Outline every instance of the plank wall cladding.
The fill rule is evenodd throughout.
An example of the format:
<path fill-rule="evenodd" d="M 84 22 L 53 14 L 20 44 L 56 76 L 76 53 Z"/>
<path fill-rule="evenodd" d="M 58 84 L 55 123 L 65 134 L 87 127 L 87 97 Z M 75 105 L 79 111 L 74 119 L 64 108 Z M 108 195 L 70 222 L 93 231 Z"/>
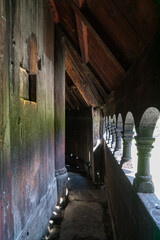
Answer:
<path fill-rule="evenodd" d="M 54 45 L 55 34 L 52 14 L 45 1 L 40 0 L 28 1 L 24 0 L 18 1 L 0 0 L 0 239 L 30 239 L 39 240 L 44 232 L 53 209 L 57 201 L 57 184 L 55 172 L 55 109 L 56 103 L 54 97 L 54 88 L 56 81 L 54 74 L 55 63 L 54 54 Z M 60 141 L 64 141 L 64 134 L 62 134 Z M 58 131 L 65 132 L 64 126 Z M 61 115 L 64 119 L 64 106 Z M 62 149 L 61 155 L 63 156 L 64 150 Z M 62 88 L 64 83 L 62 81 Z"/>

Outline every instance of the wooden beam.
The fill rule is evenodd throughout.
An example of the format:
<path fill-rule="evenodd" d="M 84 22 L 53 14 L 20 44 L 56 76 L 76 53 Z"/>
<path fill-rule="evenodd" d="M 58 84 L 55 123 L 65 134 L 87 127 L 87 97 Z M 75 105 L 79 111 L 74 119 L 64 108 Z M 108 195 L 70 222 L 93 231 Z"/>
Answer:
<path fill-rule="evenodd" d="M 111 64 L 114 68 L 115 66 L 116 71 L 119 72 L 120 75 L 123 75 L 125 72 L 123 68 L 111 52 L 100 37 L 99 36 L 97 33 L 85 17 L 77 6 L 72 0 L 67 0 L 70 5 L 71 5 L 74 10 L 76 15 L 79 16 L 80 19 L 91 33 L 96 39 L 99 44 L 103 50 L 106 56 L 106 61 L 110 61 Z"/>
<path fill-rule="evenodd" d="M 85 2 L 85 0 L 73 0 L 78 7 L 81 8 Z"/>
<path fill-rule="evenodd" d="M 65 97 L 65 98 L 67 102 L 70 107 L 70 108 L 75 109 L 75 106 L 71 98 L 70 97 L 70 96 L 66 90 Z"/>
<path fill-rule="evenodd" d="M 66 62 L 65 60 L 66 67 L 66 71 L 69 76 L 72 80 L 75 85 L 85 100 L 86 103 L 90 106 L 95 107 L 99 105 L 97 100 L 96 99 L 88 86 L 88 85 L 85 81 L 75 70 L 72 66 L 72 62 L 71 61 L 68 57 L 67 55 L 66 57 Z"/>
<path fill-rule="evenodd" d="M 86 62 L 84 63 L 88 63 L 89 62 L 88 47 L 88 39 L 87 34 L 88 36 L 87 29 L 86 25 L 82 22 L 77 14 L 75 14 L 76 18 L 77 28 L 79 43 L 81 52 L 81 55 L 82 59 Z"/>
<path fill-rule="evenodd" d="M 76 95 L 80 101 L 83 105 L 85 107 L 89 107 L 89 106 L 86 102 L 83 97 L 80 93 L 78 89 L 76 88 L 74 91 Z"/>
<path fill-rule="evenodd" d="M 159 26 L 160 14 L 156 13 L 159 12 L 158 6 L 156 6 L 154 2 L 160 3 L 159 0 L 148 1 L 147 0 L 145 5 L 143 1 L 137 1 L 119 0 L 112 0 L 115 5 L 123 15 L 128 22 L 140 37 L 145 44 L 148 44 L 157 30 L 158 26 Z"/>
<path fill-rule="evenodd" d="M 74 91 L 74 89 L 69 88 L 69 85 L 68 87 L 66 83 L 66 89 L 70 96 L 72 100 L 72 103 L 74 101 L 76 108 L 77 110 L 78 108 L 78 110 L 83 108 L 84 106 L 77 96 L 76 95 Z"/>
<path fill-rule="evenodd" d="M 83 60 L 82 60 L 77 51 L 72 45 L 68 38 L 67 38 L 65 34 L 66 50 L 66 54 L 72 63 L 72 66 L 76 66 L 75 67 L 79 73 L 88 84 L 89 87 L 93 93 L 99 103 L 99 104 L 103 104 L 103 103 L 105 99 L 108 95 L 103 88 L 100 83 L 98 79 L 97 79 L 89 68 Z"/>
<path fill-rule="evenodd" d="M 53 19 L 56 24 L 60 22 L 60 20 L 58 12 L 56 7 L 55 2 L 54 0 L 47 0 L 48 5 L 51 9 L 52 10 L 54 19 Z"/>
<path fill-rule="evenodd" d="M 82 104 L 84 107 L 89 107 L 89 106 L 86 102 L 84 98 L 81 94 L 78 89 L 75 85 L 70 77 L 66 71 L 66 75 L 65 73 L 66 77 L 66 85 L 67 85 L 70 92 L 71 94 L 71 92 L 74 93 L 74 94 Z"/>

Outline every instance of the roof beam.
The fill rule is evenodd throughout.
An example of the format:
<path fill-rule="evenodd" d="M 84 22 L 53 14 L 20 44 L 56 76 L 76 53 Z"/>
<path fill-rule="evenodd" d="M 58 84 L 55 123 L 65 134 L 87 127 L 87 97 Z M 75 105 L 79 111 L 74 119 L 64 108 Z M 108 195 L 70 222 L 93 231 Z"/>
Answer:
<path fill-rule="evenodd" d="M 65 38 L 66 48 L 66 54 L 72 63 L 72 65 L 76 70 L 83 78 L 87 83 L 93 94 L 97 100 L 100 106 L 103 103 L 105 99 L 108 95 L 101 85 L 98 79 L 97 79 L 89 68 L 83 60 L 82 60 L 77 51 L 72 45 L 64 33 Z"/>
<path fill-rule="evenodd" d="M 66 83 L 66 89 L 69 95 L 70 97 L 71 95 L 72 103 L 74 101 L 76 107 L 75 108 L 79 110 L 81 108 L 83 108 L 83 105 L 80 99 L 77 97 L 75 92 L 74 89 L 70 89 L 68 85 Z"/>
<path fill-rule="evenodd" d="M 68 93 L 66 91 L 65 96 L 65 98 L 67 102 L 71 109 L 74 109 L 75 107 L 72 100 L 71 99 Z"/>
<path fill-rule="evenodd" d="M 75 70 L 72 66 L 72 62 L 71 61 L 68 57 L 67 55 L 66 58 L 65 64 L 66 66 L 66 71 L 69 76 L 72 80 L 75 85 L 84 99 L 86 103 L 90 106 L 96 107 L 97 105 L 98 107 L 98 103 L 96 99 L 92 93 L 90 89 L 83 79 Z"/>
<path fill-rule="evenodd" d="M 47 2 L 49 6 L 52 10 L 54 19 L 53 18 L 54 22 L 55 24 L 56 22 L 56 24 L 60 22 L 60 20 L 57 9 L 55 3 L 55 1 L 53 0 L 47 0 Z"/>
<path fill-rule="evenodd" d="M 96 39 L 99 44 L 103 50 L 106 56 L 106 57 L 111 63 L 115 68 L 117 72 L 121 73 L 119 74 L 124 74 L 125 72 L 123 68 L 111 52 L 100 37 L 99 36 L 91 25 L 82 13 L 75 3 L 71 0 L 67 0 L 70 5 L 71 5 L 74 10 L 76 15 L 77 15 L 87 28 L 92 34 Z"/>
<path fill-rule="evenodd" d="M 88 39 L 87 34 L 88 36 L 87 29 L 86 25 L 82 22 L 77 14 L 74 16 L 76 16 L 76 20 L 77 26 L 78 36 L 79 42 L 81 53 L 82 59 L 86 62 L 84 63 L 88 63 L 89 62 L 88 47 Z"/>
<path fill-rule="evenodd" d="M 81 8 L 85 2 L 85 0 L 73 0 L 78 7 Z"/>

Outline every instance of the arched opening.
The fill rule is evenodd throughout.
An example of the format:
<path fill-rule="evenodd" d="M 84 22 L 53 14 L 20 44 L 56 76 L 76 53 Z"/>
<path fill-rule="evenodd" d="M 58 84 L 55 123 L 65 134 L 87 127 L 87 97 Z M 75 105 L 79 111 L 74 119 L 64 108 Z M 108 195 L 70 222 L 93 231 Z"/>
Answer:
<path fill-rule="evenodd" d="M 123 134 L 123 155 L 121 159 L 121 162 L 122 168 L 126 170 L 126 175 L 133 177 L 131 178 L 135 177 L 135 173 L 137 172 L 137 149 L 135 139 L 136 134 L 135 123 L 133 115 L 131 112 L 128 112 L 125 119 Z"/>
<path fill-rule="evenodd" d="M 153 145 L 155 138 L 154 140 L 153 134 L 157 121 L 159 117 L 159 110 L 153 107 L 149 107 L 144 113 L 141 119 L 139 126 L 137 130 L 137 134 L 136 141 L 138 153 L 138 161 L 137 172 L 136 177 L 134 182 L 134 186 L 137 191 L 137 192 L 148 193 L 154 193 L 154 187 L 151 174 L 150 173 L 150 165 L 151 153 L 153 149 Z"/>
<path fill-rule="evenodd" d="M 140 134 L 144 134 L 143 135 L 155 138 L 155 140 L 153 144 L 153 148 L 151 152 L 150 165 L 150 171 L 152 178 L 152 179 L 154 186 L 155 191 L 155 195 L 160 199 L 160 190 L 159 186 L 160 182 L 159 177 L 159 166 L 160 162 L 159 161 L 160 149 L 159 145 L 160 141 L 160 117 L 159 110 L 153 107 L 151 107 L 147 109 L 143 115 L 140 124 L 140 128 L 143 127 L 143 128 L 144 129 L 140 130 Z"/>
<path fill-rule="evenodd" d="M 141 119 L 138 130 L 138 134 L 141 136 L 152 137 L 153 135 L 154 130 L 158 119 L 159 119 L 159 110 L 157 108 L 151 107 L 147 109 L 144 113 Z"/>
<path fill-rule="evenodd" d="M 155 142 L 153 143 L 153 147 L 154 147 L 151 153 L 150 166 L 150 172 L 152 176 L 154 186 L 155 190 L 155 194 L 160 200 L 160 189 L 159 185 L 160 185 L 159 173 L 160 159 L 159 160 L 160 152 L 160 145 L 159 147 L 160 139 L 160 118 L 159 118 L 155 127 L 155 128 L 153 135 L 154 139 L 155 137 Z"/>
<path fill-rule="evenodd" d="M 123 121 L 122 116 L 119 112 L 117 120 L 117 127 L 121 129 L 122 131 L 123 129 Z"/>

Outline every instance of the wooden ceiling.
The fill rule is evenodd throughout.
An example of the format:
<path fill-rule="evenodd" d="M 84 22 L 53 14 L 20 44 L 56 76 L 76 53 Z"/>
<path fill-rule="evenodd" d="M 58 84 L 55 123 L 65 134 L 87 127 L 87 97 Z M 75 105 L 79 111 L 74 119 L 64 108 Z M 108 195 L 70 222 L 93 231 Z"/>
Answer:
<path fill-rule="evenodd" d="M 66 105 L 67 109 L 79 109 L 92 106 L 94 107 L 103 105 L 109 93 L 121 84 L 128 70 L 135 61 L 142 53 L 144 49 L 151 40 L 156 32 L 158 28 L 160 17 L 159 7 L 151 0 L 48 0 L 51 8 L 54 14 L 54 22 L 60 24 L 66 40 Z"/>

